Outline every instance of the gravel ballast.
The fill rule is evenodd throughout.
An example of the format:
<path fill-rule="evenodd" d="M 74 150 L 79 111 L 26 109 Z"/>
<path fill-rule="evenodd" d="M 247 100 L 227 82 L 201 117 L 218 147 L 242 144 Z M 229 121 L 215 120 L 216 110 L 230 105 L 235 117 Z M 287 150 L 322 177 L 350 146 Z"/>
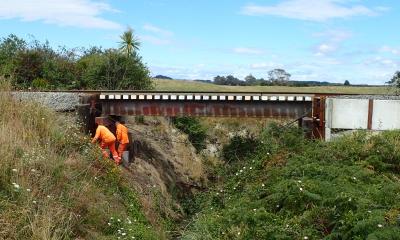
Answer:
<path fill-rule="evenodd" d="M 52 92 L 13 92 L 12 95 L 15 99 L 23 101 L 29 101 L 36 102 L 42 104 L 47 107 L 59 112 L 66 111 L 73 111 L 79 103 L 80 93 L 74 93 Z"/>

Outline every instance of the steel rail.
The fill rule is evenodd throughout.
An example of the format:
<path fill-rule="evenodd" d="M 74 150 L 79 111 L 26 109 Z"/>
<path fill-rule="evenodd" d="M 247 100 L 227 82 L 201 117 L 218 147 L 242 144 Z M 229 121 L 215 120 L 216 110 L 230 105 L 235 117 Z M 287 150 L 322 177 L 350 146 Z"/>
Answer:
<path fill-rule="evenodd" d="M 381 95 L 383 94 L 375 93 L 366 94 L 364 93 L 343 93 L 337 92 L 333 93 L 321 92 L 315 92 L 311 91 L 309 92 L 287 91 L 179 91 L 175 90 L 171 91 L 163 90 L 45 90 L 37 91 L 29 90 L 31 91 L 21 90 L 14 91 L 15 92 L 30 92 L 41 93 L 39 92 L 48 93 L 79 93 L 98 94 L 105 93 L 103 94 L 112 93 L 157 93 L 161 94 L 174 93 L 191 94 L 189 93 L 202 94 L 288 94 L 307 95 L 305 94 L 314 95 L 328 96 L 345 95 L 355 95 L 353 96 L 362 95 Z"/>

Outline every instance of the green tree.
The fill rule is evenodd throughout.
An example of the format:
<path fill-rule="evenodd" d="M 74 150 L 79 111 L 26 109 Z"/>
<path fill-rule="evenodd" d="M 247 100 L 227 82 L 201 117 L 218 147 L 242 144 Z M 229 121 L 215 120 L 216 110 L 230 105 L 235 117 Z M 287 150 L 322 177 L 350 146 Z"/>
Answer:
<path fill-rule="evenodd" d="M 120 37 L 121 38 L 120 47 L 120 51 L 124 53 L 129 57 L 135 54 L 137 50 L 139 50 L 140 43 L 137 38 L 135 38 L 132 28 L 128 28 Z"/>
<path fill-rule="evenodd" d="M 393 76 L 390 81 L 386 82 L 389 84 L 398 88 L 400 88 L 400 71 L 396 71 L 394 75 Z"/>
<path fill-rule="evenodd" d="M 249 74 L 249 75 L 245 77 L 245 81 L 247 85 L 255 85 L 257 83 L 257 79 L 251 74 Z"/>
<path fill-rule="evenodd" d="M 345 80 L 344 85 L 345 86 L 349 86 L 350 84 L 351 83 L 347 80 Z"/>
<path fill-rule="evenodd" d="M 9 36 L 0 40 L 0 76 L 11 77 L 13 73 L 14 69 L 13 61 L 17 53 L 25 49 L 27 45 L 27 43 L 22 39 L 13 34 L 10 34 Z"/>
<path fill-rule="evenodd" d="M 78 68 L 81 73 L 79 80 L 79 84 L 81 88 L 94 89 L 148 89 L 152 87 L 152 83 L 149 75 L 149 71 L 142 61 L 140 57 L 136 55 L 129 57 L 113 49 L 109 49 L 103 52 L 94 52 L 84 56 L 77 61 Z"/>
<path fill-rule="evenodd" d="M 284 69 L 275 69 L 268 72 L 269 80 L 270 81 L 276 84 L 285 84 L 290 80 L 291 74 L 287 73 Z"/>

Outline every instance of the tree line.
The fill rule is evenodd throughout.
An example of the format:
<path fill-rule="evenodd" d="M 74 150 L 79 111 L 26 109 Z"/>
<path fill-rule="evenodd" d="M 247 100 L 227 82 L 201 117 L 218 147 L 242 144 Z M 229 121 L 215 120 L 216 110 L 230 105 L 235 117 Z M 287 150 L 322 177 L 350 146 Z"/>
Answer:
<path fill-rule="evenodd" d="M 104 49 L 100 47 L 80 48 L 68 49 L 64 46 L 54 50 L 47 41 L 43 43 L 37 40 L 28 41 L 13 34 L 0 39 L 0 77 L 10 80 L 16 89 L 32 89 L 45 90 L 68 89 L 148 89 L 152 88 L 152 82 L 149 71 L 138 52 L 140 44 L 133 34 L 133 30 L 129 28 L 120 36 L 121 40 L 118 48 L 112 48 Z"/>
<path fill-rule="evenodd" d="M 219 76 L 214 77 L 213 82 L 207 81 L 219 85 L 242 86 L 295 86 L 299 87 L 306 86 L 338 86 L 342 85 L 346 86 L 350 86 L 351 84 L 349 80 L 345 80 L 343 84 L 337 83 L 324 82 L 316 81 L 295 81 L 290 79 L 291 74 L 287 73 L 284 69 L 276 69 L 269 71 L 267 79 L 261 78 L 257 78 L 250 74 L 242 80 L 231 75 L 225 76 Z M 385 83 L 400 89 L 400 71 L 396 71 L 392 78 Z M 358 86 L 364 86 L 362 85 L 355 85 Z M 207 82 L 205 79 L 203 82 Z"/>
<path fill-rule="evenodd" d="M 300 86 L 298 87 L 305 86 L 319 86 L 338 85 L 342 84 L 336 84 L 328 82 L 310 81 L 297 81 L 291 80 L 291 74 L 287 72 L 283 69 L 274 69 L 269 71 L 266 79 L 262 78 L 257 78 L 250 74 L 242 80 L 237 78 L 232 75 L 224 76 L 215 76 L 213 83 L 219 85 L 242 86 Z M 343 85 L 350 85 L 350 81 L 346 80 Z"/>

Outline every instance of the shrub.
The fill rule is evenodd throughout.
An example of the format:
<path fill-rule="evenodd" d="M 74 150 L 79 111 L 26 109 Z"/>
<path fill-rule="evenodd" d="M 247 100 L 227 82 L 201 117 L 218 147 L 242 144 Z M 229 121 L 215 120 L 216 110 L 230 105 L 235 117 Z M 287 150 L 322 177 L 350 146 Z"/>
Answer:
<path fill-rule="evenodd" d="M 42 43 L 36 40 L 28 43 L 14 35 L 11 35 L 6 38 L 0 39 L 0 76 L 4 76 L 12 80 L 15 88 L 22 89 L 26 89 L 32 86 L 39 89 L 44 87 L 42 82 L 35 79 L 46 79 L 47 83 L 45 87 L 53 89 L 149 89 L 153 87 L 152 82 L 149 76 L 149 70 L 137 53 L 130 55 L 126 55 L 115 49 L 109 49 L 103 50 L 99 48 L 79 49 L 81 50 L 61 48 L 55 50 L 51 48 L 48 42 Z"/>
<path fill-rule="evenodd" d="M 200 124 L 202 123 L 195 118 L 191 117 L 176 117 L 172 119 L 172 122 L 176 128 L 177 128 L 188 135 L 189 140 L 196 149 L 198 151 L 200 151 L 206 147 L 206 128 Z"/>
<path fill-rule="evenodd" d="M 37 78 L 32 81 L 32 88 L 34 89 L 41 90 L 45 90 L 49 89 L 49 85 L 48 81 L 42 78 Z"/>
<path fill-rule="evenodd" d="M 229 163 L 232 162 L 245 159 L 247 157 L 251 156 L 255 151 L 258 147 L 260 143 L 259 140 L 254 137 L 250 136 L 235 136 L 231 139 L 229 144 L 223 146 L 222 152 L 222 156 L 225 161 Z"/>
<path fill-rule="evenodd" d="M 218 181 L 205 193 L 200 194 L 195 209 L 200 209 L 183 235 L 182 239 L 387 239 L 397 239 L 400 233 L 400 209 L 399 154 L 400 148 L 399 141 L 400 131 L 385 132 L 375 136 L 369 136 L 363 132 L 341 138 L 329 143 L 305 140 L 297 129 L 285 129 L 272 125 L 265 130 L 261 137 L 260 145 L 253 154 L 249 154 L 243 161 L 237 161 L 233 164 L 224 164 L 217 167 L 223 169 L 216 171 L 219 175 Z M 236 142 L 243 143 L 236 139 L 232 139 Z"/>

